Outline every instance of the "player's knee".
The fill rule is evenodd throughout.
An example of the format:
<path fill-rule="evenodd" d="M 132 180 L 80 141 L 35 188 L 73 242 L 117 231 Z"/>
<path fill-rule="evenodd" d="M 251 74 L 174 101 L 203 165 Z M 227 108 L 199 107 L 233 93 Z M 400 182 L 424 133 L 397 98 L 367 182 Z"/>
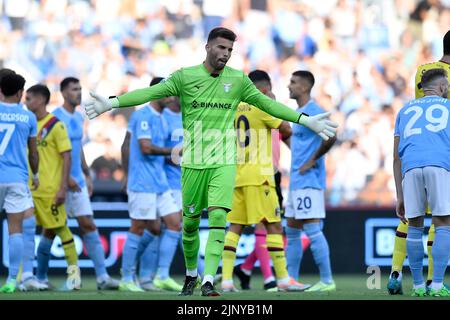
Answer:
<path fill-rule="evenodd" d="M 188 234 L 193 233 L 198 230 L 200 223 L 200 215 L 193 217 L 183 216 L 183 233 Z"/>
<path fill-rule="evenodd" d="M 278 223 L 268 223 L 266 226 L 267 232 L 270 234 L 282 234 L 283 232 L 283 228 L 281 224 L 282 223 L 276 222 Z"/>
<path fill-rule="evenodd" d="M 43 232 L 43 236 L 48 239 L 53 240 L 56 236 L 55 232 L 53 230 L 49 229 L 44 229 Z"/>
<path fill-rule="evenodd" d="M 226 225 L 226 213 L 225 213 L 221 211 L 217 212 L 218 211 L 211 211 L 210 213 L 209 211 L 208 223 L 209 227 L 225 227 Z"/>
<path fill-rule="evenodd" d="M 175 214 L 171 214 L 165 217 L 164 222 L 169 230 L 176 231 L 180 231 L 181 229 L 181 222 L 180 217 L 178 213 L 173 213 Z"/>
<path fill-rule="evenodd" d="M 86 216 L 84 217 L 79 217 L 78 221 L 81 232 L 84 234 L 92 232 L 95 232 L 97 229 L 95 224 L 93 220 L 90 216 Z"/>
<path fill-rule="evenodd" d="M 156 222 L 150 221 L 147 226 L 147 230 L 152 234 L 156 236 L 159 236 L 161 233 L 161 224 Z M 143 232 L 143 229 L 142 230 Z"/>

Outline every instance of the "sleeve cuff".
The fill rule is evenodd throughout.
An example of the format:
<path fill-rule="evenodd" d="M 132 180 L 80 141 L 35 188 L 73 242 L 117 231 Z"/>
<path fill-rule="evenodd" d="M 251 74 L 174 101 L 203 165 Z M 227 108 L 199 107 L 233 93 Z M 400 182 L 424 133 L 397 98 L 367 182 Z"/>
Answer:
<path fill-rule="evenodd" d="M 120 108 L 120 104 L 118 98 L 116 97 L 112 97 L 114 98 L 109 98 L 109 100 L 111 104 L 112 108 Z"/>

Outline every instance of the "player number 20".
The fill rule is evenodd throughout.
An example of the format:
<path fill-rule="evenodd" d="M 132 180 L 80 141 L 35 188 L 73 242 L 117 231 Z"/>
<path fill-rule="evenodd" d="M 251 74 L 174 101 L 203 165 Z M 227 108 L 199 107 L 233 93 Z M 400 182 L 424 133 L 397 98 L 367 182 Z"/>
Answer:
<path fill-rule="evenodd" d="M 298 206 L 297 205 L 297 210 L 299 210 L 310 209 L 312 204 L 311 198 L 308 196 L 307 196 L 302 199 L 301 197 L 297 198 Z"/>
<path fill-rule="evenodd" d="M 444 106 L 437 104 L 431 106 L 426 110 L 425 114 L 425 118 L 429 123 L 424 127 L 428 130 L 432 132 L 437 132 L 442 130 L 446 128 L 448 123 L 449 113 L 448 109 Z M 415 124 L 423 114 L 423 109 L 417 106 L 411 106 L 410 108 L 406 109 L 404 113 L 405 115 L 414 112 L 414 114 L 409 120 L 405 127 L 404 134 L 404 139 L 412 135 L 418 134 L 422 134 L 422 128 L 414 128 Z M 440 116 L 437 117 L 433 116 L 433 111 L 439 110 Z"/>
<path fill-rule="evenodd" d="M 3 138 L 0 142 L 0 155 L 3 155 L 8 145 L 13 133 L 15 129 L 15 124 L 4 123 L 0 123 L 0 133 L 4 131 L 6 131 Z"/>

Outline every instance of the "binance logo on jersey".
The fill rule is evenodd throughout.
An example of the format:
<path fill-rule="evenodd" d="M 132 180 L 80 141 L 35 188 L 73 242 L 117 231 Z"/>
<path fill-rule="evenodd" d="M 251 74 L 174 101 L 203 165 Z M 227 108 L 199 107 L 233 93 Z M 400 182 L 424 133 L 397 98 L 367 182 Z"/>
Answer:
<path fill-rule="evenodd" d="M 193 106 L 191 107 L 195 109 L 199 108 L 203 108 L 220 109 L 231 109 L 232 107 L 231 103 L 212 102 L 199 102 L 195 100 L 194 100 L 191 105 Z"/>

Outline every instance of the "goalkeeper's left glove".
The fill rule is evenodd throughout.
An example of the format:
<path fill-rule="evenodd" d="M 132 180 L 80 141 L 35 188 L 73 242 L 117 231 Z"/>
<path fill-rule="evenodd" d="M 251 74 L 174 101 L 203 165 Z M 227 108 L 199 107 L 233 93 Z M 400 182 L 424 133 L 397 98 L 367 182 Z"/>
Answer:
<path fill-rule="evenodd" d="M 97 93 L 90 92 L 91 97 L 94 99 L 85 104 L 85 111 L 89 119 L 91 120 L 103 113 L 108 111 L 112 109 L 113 108 L 118 108 L 119 106 L 119 102 L 117 98 L 112 98 L 108 99 L 99 95 L 95 94 Z"/>
<path fill-rule="evenodd" d="M 327 112 L 323 113 L 313 116 L 309 116 L 303 113 L 301 115 L 299 119 L 298 123 L 307 127 L 318 134 L 323 140 L 327 140 L 331 137 L 335 137 L 338 125 L 337 123 L 328 119 L 331 113 Z"/>

